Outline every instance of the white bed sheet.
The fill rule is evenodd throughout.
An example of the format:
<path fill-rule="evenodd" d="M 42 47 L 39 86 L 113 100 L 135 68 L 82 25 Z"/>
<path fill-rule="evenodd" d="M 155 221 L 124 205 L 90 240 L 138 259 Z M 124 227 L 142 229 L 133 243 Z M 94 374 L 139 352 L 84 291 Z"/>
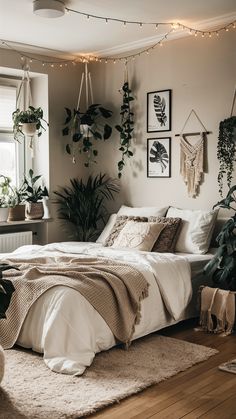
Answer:
<path fill-rule="evenodd" d="M 17 341 L 18 344 L 44 354 L 44 360 L 48 367 L 54 371 L 62 373 L 80 375 L 91 363 L 96 353 L 111 348 L 116 343 L 113 335 L 103 318 L 99 314 L 78 291 L 62 286 L 57 286 L 44 293 L 33 305 L 26 318 Z M 99 244 L 73 243 L 66 243 L 52 244 L 45 246 L 25 246 L 14 252 L 14 258 L 29 258 L 36 254 L 55 256 L 63 254 L 85 254 L 110 257 L 134 264 L 144 275 L 149 284 L 149 296 L 141 302 L 141 322 L 136 326 L 133 339 L 146 335 L 189 317 L 188 307 L 192 294 L 190 263 L 188 261 L 189 255 L 155 254 L 157 253 L 121 250 L 105 248 Z"/>

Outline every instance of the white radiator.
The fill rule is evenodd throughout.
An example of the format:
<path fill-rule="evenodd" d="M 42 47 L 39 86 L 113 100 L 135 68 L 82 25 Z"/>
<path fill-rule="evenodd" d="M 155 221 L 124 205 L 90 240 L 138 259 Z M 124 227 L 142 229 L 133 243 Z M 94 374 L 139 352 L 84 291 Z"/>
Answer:
<path fill-rule="evenodd" d="M 0 253 L 6 253 L 14 251 L 16 249 L 21 246 L 26 245 L 32 244 L 32 231 L 28 231 L 24 232 L 20 232 L 12 233 L 0 234 Z"/>

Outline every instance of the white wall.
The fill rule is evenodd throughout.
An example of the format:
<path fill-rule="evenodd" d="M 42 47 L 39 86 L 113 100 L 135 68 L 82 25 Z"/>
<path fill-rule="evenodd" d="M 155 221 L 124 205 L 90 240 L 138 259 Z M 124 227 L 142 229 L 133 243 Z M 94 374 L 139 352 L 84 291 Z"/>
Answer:
<path fill-rule="evenodd" d="M 231 31 L 220 35 L 220 39 L 212 39 L 189 37 L 167 42 L 148 55 L 144 54 L 129 64 L 129 77 L 135 100 L 135 113 L 134 158 L 127 164 L 121 182 L 122 189 L 119 200 L 114 207 L 118 207 L 123 202 L 136 206 L 149 205 L 164 205 L 168 204 L 180 207 L 193 208 L 210 208 L 219 199 L 217 182 L 218 164 L 216 153 L 219 123 L 223 119 L 229 117 L 233 93 L 236 81 L 236 62 L 235 45 L 236 37 L 235 32 Z M 213 132 L 207 138 L 205 158 L 206 162 L 206 171 L 199 195 L 196 199 L 188 198 L 186 187 L 179 173 L 180 146 L 179 138 L 175 137 L 175 133 L 179 133 L 189 113 L 193 107 L 208 130 Z M 103 100 L 103 104 L 115 110 L 114 122 L 119 122 L 118 110 L 121 102 L 121 96 L 118 90 L 123 82 L 123 65 L 118 63 L 96 65 L 95 101 Z M 163 133 L 146 133 L 146 124 L 147 92 L 172 88 L 172 131 Z M 172 137 L 172 157 L 171 178 L 147 178 L 146 158 L 146 148 L 147 138 L 164 137 Z M 113 140 L 101 145 L 99 165 L 96 170 L 107 172 L 112 176 L 117 176 L 116 164 L 119 158 L 118 150 L 118 135 L 114 134 Z M 199 126 L 192 117 L 187 127 L 188 132 L 199 130 Z M 236 173 L 232 182 L 236 183 Z"/>
<path fill-rule="evenodd" d="M 145 205 L 171 205 L 190 208 L 210 208 L 219 199 L 217 182 L 218 162 L 216 156 L 216 152 L 219 122 L 229 116 L 235 83 L 236 65 L 235 47 L 236 35 L 232 31 L 221 34 L 219 39 L 203 39 L 190 37 L 168 42 L 148 55 L 143 55 L 129 64 L 129 76 L 135 99 L 135 113 L 134 158 L 128 162 L 121 180 L 121 191 L 116 201 L 111 204 L 111 209 L 117 209 L 121 203 L 140 206 Z M 51 199 L 58 186 L 68 185 L 71 177 L 86 176 L 88 171 L 80 164 L 73 165 L 65 151 L 66 138 L 62 137 L 61 130 L 65 115 L 64 106 L 71 108 L 76 106 L 81 75 L 83 66 L 61 68 L 45 68 L 39 63 L 31 63 L 31 71 L 45 75 L 35 80 L 35 92 L 40 93 L 42 100 L 44 94 L 48 96 L 48 117 L 49 127 L 47 144 L 42 145 L 43 137 L 39 141 L 35 165 L 43 171 L 49 186 Z M 193 107 L 207 128 L 212 134 L 208 136 L 206 147 L 207 170 L 204 176 L 204 181 L 200 188 L 200 195 L 195 199 L 188 198 L 186 187 L 179 173 L 179 139 L 173 135 L 180 131 L 188 114 Z M 113 123 L 119 123 L 119 109 L 122 98 L 118 90 L 123 85 L 123 67 L 122 63 L 112 64 L 93 63 L 89 67 L 92 77 L 95 101 L 114 111 Z M 146 129 L 146 92 L 172 88 L 172 132 L 147 134 Z M 146 146 L 147 138 L 163 137 L 172 136 L 172 178 L 156 179 L 147 178 L 146 170 Z M 115 130 L 112 138 L 105 142 L 99 142 L 99 152 L 98 163 L 93 169 L 93 173 L 104 172 L 113 177 L 117 177 L 117 163 L 119 159 L 119 138 Z M 53 221 L 48 224 L 48 241 L 68 240 L 67 236 L 56 217 L 56 206 L 51 203 L 51 214 Z M 21 62 L 18 56 L 11 51 L 0 49 L 0 66 L 9 69 L 21 69 Z M 192 118 L 187 131 L 200 129 Z M 236 173 L 232 182 L 236 183 Z"/>
<path fill-rule="evenodd" d="M 45 106 L 45 116 L 49 123 L 49 128 L 47 133 L 39 139 L 35 137 L 36 150 L 35 159 L 35 169 L 40 171 L 49 187 L 50 201 L 54 199 L 53 192 L 57 189 L 59 185 L 63 186 L 69 183 L 70 178 L 82 175 L 83 171 L 79 165 L 73 165 L 69 157 L 64 150 L 68 139 L 62 136 L 62 129 L 65 116 L 64 107 L 72 108 L 76 106 L 82 69 L 83 71 L 83 66 L 70 66 L 58 68 L 43 67 L 41 63 L 32 62 L 30 70 L 31 73 L 37 72 L 37 76 L 34 81 L 32 91 L 37 106 Z M 0 49 L 0 67 L 5 67 L 5 73 L 13 75 L 17 73 L 21 70 L 22 63 L 18 55 L 8 50 Z M 62 229 L 60 220 L 56 220 L 56 208 L 55 204 L 51 203 L 50 208 L 53 221 L 48 223 L 47 234 L 49 242 L 64 240 L 68 238 Z M 42 98 L 43 104 L 39 103 Z"/>

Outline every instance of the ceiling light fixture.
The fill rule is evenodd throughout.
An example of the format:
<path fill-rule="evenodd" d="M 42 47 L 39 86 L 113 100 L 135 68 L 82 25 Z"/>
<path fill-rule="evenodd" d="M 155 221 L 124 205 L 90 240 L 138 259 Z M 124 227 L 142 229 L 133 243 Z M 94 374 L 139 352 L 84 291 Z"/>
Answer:
<path fill-rule="evenodd" d="M 33 5 L 33 12 L 37 15 L 47 18 L 55 18 L 63 16 L 65 13 L 65 5 L 63 1 L 59 0 L 34 0 Z"/>

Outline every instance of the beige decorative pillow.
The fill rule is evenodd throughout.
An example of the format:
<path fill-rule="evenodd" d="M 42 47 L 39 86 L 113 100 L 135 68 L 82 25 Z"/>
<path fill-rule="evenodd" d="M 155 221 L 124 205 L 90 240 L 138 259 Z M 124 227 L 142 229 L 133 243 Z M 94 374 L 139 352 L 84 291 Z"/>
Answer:
<path fill-rule="evenodd" d="M 175 247 L 181 228 L 181 222 L 182 222 L 181 218 L 165 217 L 149 217 L 148 221 L 153 222 L 158 222 L 164 225 L 165 227 L 161 232 L 153 247 L 152 251 L 155 252 L 167 252 L 172 253 L 175 251 Z"/>
<path fill-rule="evenodd" d="M 144 251 L 151 251 L 152 248 L 159 235 L 163 229 L 164 225 L 160 223 L 142 222 L 128 221 L 123 228 L 116 239 L 114 241 L 112 247 L 117 248 L 131 248 Z"/>
<path fill-rule="evenodd" d="M 113 245 L 115 239 L 116 239 L 123 228 L 128 221 L 145 222 L 149 221 L 147 217 L 131 216 L 117 216 L 116 222 L 115 223 L 110 233 L 105 242 L 105 246 L 107 246 L 109 247 Z"/>

